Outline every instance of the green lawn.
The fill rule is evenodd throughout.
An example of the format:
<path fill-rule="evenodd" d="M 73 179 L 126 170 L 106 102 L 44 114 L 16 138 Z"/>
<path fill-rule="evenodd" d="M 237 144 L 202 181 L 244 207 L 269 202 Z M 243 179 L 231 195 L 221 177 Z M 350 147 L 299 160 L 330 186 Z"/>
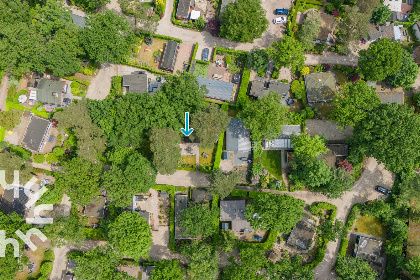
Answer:
<path fill-rule="evenodd" d="M 366 216 L 360 216 L 358 220 L 356 222 L 355 231 L 360 232 L 374 236 L 385 238 L 386 238 L 386 227 L 384 227 L 379 219 L 377 218 Z"/>
<path fill-rule="evenodd" d="M 282 179 L 281 164 L 281 151 L 279 150 L 264 150 L 262 156 L 262 161 L 263 165 L 268 171 L 270 173 L 278 179 L 280 180 Z"/>
<path fill-rule="evenodd" d="M 195 76 L 204 77 L 202 78 L 207 78 L 208 68 L 209 70 L 209 65 L 200 63 L 196 63 L 193 74 Z"/>
<path fill-rule="evenodd" d="M 213 161 L 213 155 L 215 151 L 215 147 L 211 148 L 207 148 L 199 147 L 199 154 L 200 152 L 199 159 L 199 163 L 200 165 L 207 164 L 211 164 Z M 209 156 L 206 158 L 202 157 L 202 154 L 205 153 Z"/>

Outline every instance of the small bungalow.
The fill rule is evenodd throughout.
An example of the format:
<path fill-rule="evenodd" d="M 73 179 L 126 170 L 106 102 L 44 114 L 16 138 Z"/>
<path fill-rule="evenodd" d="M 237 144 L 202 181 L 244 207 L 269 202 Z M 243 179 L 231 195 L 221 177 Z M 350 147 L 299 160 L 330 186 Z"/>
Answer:
<path fill-rule="evenodd" d="M 165 43 L 163 47 L 163 52 L 161 56 L 160 65 L 159 63 L 159 68 L 172 72 L 174 71 L 174 67 L 179 46 L 178 42 L 177 42 L 170 40 Z"/>
<path fill-rule="evenodd" d="M 255 98 L 261 98 L 273 91 L 276 93 L 281 94 L 279 95 L 285 97 L 289 94 L 290 88 L 290 84 L 277 81 L 264 82 L 258 80 L 254 80 L 251 84 L 249 95 Z M 287 104 L 282 104 L 285 105 Z"/>
<path fill-rule="evenodd" d="M 396 12 L 401 12 L 402 0 L 384 0 L 383 3 L 384 6 L 388 6 L 389 7 L 391 11 Z"/>
<path fill-rule="evenodd" d="M 188 205 L 188 196 L 183 194 L 178 194 L 176 195 L 175 196 L 175 239 L 190 239 L 190 237 L 184 236 L 183 233 L 184 229 L 179 226 L 178 224 L 180 220 L 180 215 L 183 210 L 187 209 Z"/>
<path fill-rule="evenodd" d="M 30 120 L 27 127 L 23 138 L 21 142 L 21 146 L 30 150 L 34 152 L 41 152 L 47 140 L 50 130 L 51 126 L 51 122 L 45 119 L 35 116 L 31 113 L 29 113 Z"/>
<path fill-rule="evenodd" d="M 349 126 L 344 129 L 339 129 L 337 123 L 330 121 L 314 119 L 307 119 L 306 122 L 306 133 L 310 135 L 310 136 L 321 135 L 325 136 L 328 140 L 328 144 L 338 144 L 345 143 L 346 139 L 353 136 L 353 128 Z"/>
<path fill-rule="evenodd" d="M 176 13 L 176 18 L 179 20 L 184 19 L 188 19 L 190 11 L 195 5 L 195 0 L 178 0 L 178 3 Z"/>
<path fill-rule="evenodd" d="M 299 221 L 293 229 L 287 240 L 287 244 L 291 246 L 295 246 L 302 250 L 306 251 L 311 249 L 316 232 L 312 227 L 308 226 L 308 224 L 302 221 Z"/>
<path fill-rule="evenodd" d="M 291 142 L 291 136 L 294 135 L 300 135 L 301 131 L 301 126 L 299 125 L 284 125 L 282 128 L 282 133 L 280 136 L 273 140 L 264 140 L 263 143 L 263 148 L 269 150 L 293 149 L 293 146 Z"/>
<path fill-rule="evenodd" d="M 253 231 L 249 223 L 245 217 L 244 214 L 246 210 L 245 200 L 224 200 L 220 202 L 220 221 L 222 222 L 222 226 L 225 225 L 230 225 L 230 229 L 234 232 L 239 232 L 244 233 Z"/>
<path fill-rule="evenodd" d="M 37 89 L 37 101 L 41 103 L 57 105 L 58 106 L 62 106 L 63 104 L 64 95 L 67 91 L 67 84 L 63 81 L 57 81 L 45 79 L 41 79 L 38 84 Z"/>
<path fill-rule="evenodd" d="M 211 199 L 212 201 L 212 196 L 207 189 L 192 189 L 192 191 L 191 198 L 194 203 L 208 203 Z"/>
<path fill-rule="evenodd" d="M 311 73 L 304 76 L 307 95 L 307 99 L 308 103 L 326 102 L 332 100 L 335 96 L 336 91 L 337 93 L 336 86 L 336 82 L 334 74 L 330 72 L 320 72 L 318 73 Z"/>
<path fill-rule="evenodd" d="M 200 86 L 205 86 L 209 93 L 205 94 L 206 99 L 207 98 L 215 99 L 228 102 L 232 101 L 234 92 L 233 93 L 234 85 L 233 83 L 232 83 L 219 80 L 210 79 L 201 77 L 196 77 L 198 82 Z"/>
<path fill-rule="evenodd" d="M 391 103 L 404 104 L 404 92 L 402 91 L 383 91 L 385 92 L 380 91 L 382 92 L 377 92 L 377 94 L 381 101 L 381 103 Z"/>
<path fill-rule="evenodd" d="M 356 243 L 354 248 L 354 252 L 353 256 L 356 258 L 361 258 L 369 263 L 372 268 L 378 273 L 379 277 L 381 277 L 384 271 L 385 259 L 382 250 L 382 241 L 374 238 L 362 236 L 361 234 L 356 237 Z"/>
<path fill-rule="evenodd" d="M 251 146 L 250 133 L 248 129 L 243 125 L 243 120 L 236 118 L 232 118 L 231 121 L 226 130 L 226 150 L 232 152 L 233 152 L 233 165 L 240 165 L 247 164 L 251 157 Z"/>
<path fill-rule="evenodd" d="M 126 88 L 127 92 L 136 93 L 144 93 L 148 91 L 148 82 L 147 73 L 144 71 L 136 71 L 131 74 L 122 76 L 122 86 Z"/>
<path fill-rule="evenodd" d="M 85 207 L 84 211 L 84 215 L 85 217 L 101 219 L 105 217 L 105 204 L 106 200 L 105 197 L 101 196 L 100 197 L 96 197 L 92 199 L 91 203 Z"/>
<path fill-rule="evenodd" d="M 379 40 L 383 38 L 387 38 L 393 40 L 400 41 L 402 40 L 402 36 L 401 31 L 402 26 L 394 26 L 394 24 L 383 25 L 377 26 L 373 24 L 370 24 L 369 27 L 367 42 L 373 42 Z"/>

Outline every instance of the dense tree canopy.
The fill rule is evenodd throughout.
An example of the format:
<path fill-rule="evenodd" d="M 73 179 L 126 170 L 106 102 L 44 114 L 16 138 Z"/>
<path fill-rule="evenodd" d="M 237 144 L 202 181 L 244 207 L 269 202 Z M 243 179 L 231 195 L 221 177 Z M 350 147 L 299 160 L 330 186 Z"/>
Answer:
<path fill-rule="evenodd" d="M 21 112 L 16 110 L 12 110 L 8 111 L 0 112 L 0 127 L 3 127 L 8 130 L 12 129 L 20 123 Z"/>
<path fill-rule="evenodd" d="M 313 40 L 317 38 L 320 32 L 320 28 L 322 23 L 321 18 L 318 12 L 316 11 L 311 11 L 309 12 L 308 12 L 302 26 L 297 33 L 297 37 L 299 41 L 300 41 L 306 50 L 310 50 L 314 45 L 314 44 Z"/>
<path fill-rule="evenodd" d="M 326 184 L 330 181 L 332 175 L 330 167 L 326 165 L 325 159 L 319 159 L 315 157 L 311 158 L 303 158 L 295 157 L 291 163 L 291 168 L 289 176 L 290 179 L 293 180 L 294 184 L 298 186 L 305 186 L 309 188 L 314 191 L 318 191 L 320 187 Z"/>
<path fill-rule="evenodd" d="M 402 50 L 402 58 L 401 62 L 402 64 L 399 70 L 393 75 L 387 77 L 386 82 L 390 83 L 394 87 L 402 87 L 405 89 L 409 89 L 414 83 L 417 78 L 419 71 L 418 65 L 413 59 L 410 53 L 406 50 Z"/>
<path fill-rule="evenodd" d="M 180 158 L 180 152 L 181 150 L 179 146 L 180 140 L 179 132 L 174 131 L 172 128 L 152 128 L 150 134 L 150 148 L 153 153 L 153 163 L 157 170 L 161 174 L 172 174 L 176 171 L 178 159 Z"/>
<path fill-rule="evenodd" d="M 260 98 L 253 102 L 248 102 L 239 114 L 240 118 L 244 119 L 244 125 L 252 132 L 251 138 L 255 141 L 266 139 L 269 140 L 278 137 L 282 132 L 282 126 L 286 124 L 287 120 L 286 116 L 288 111 L 287 107 L 281 104 L 281 95 L 271 92 L 262 98 Z"/>
<path fill-rule="evenodd" d="M 266 17 L 266 12 L 262 7 L 260 1 L 254 0 L 237 0 L 239 1 L 233 2 L 226 6 L 224 11 L 221 16 L 221 23 L 220 36 L 236 42 L 253 42 L 255 38 L 260 38 L 265 30 L 267 29 L 269 23 Z"/>
<path fill-rule="evenodd" d="M 310 280 L 314 279 L 315 273 L 309 267 L 302 264 L 302 260 L 301 256 L 297 255 L 296 257 L 292 258 L 288 256 L 282 259 L 276 263 L 269 263 L 266 269 L 266 273 L 270 280 L 271 279 L 277 280 L 288 279 Z"/>
<path fill-rule="evenodd" d="M 372 43 L 367 50 L 361 50 L 359 53 L 359 65 L 361 73 L 364 74 L 367 80 L 378 81 L 382 81 L 388 76 L 394 75 L 398 72 L 402 65 L 402 54 L 403 54 L 401 46 L 398 41 L 392 41 L 386 38 Z"/>
<path fill-rule="evenodd" d="M 156 4 L 160 1 L 155 1 L 154 14 L 149 5 L 145 5 L 145 3 L 140 0 L 117 0 L 124 14 L 134 17 L 133 29 L 137 32 L 138 31 L 147 32 L 145 33 L 151 34 L 155 32 L 158 24 L 159 18 L 160 13 L 163 13 L 161 5 Z M 162 7 L 164 8 L 165 3 Z"/>
<path fill-rule="evenodd" d="M 86 22 L 86 26 L 81 35 L 82 45 L 90 59 L 95 62 L 102 63 L 106 62 L 115 63 L 120 63 L 126 60 L 129 56 L 131 52 L 131 48 L 135 42 L 135 36 L 130 27 L 125 17 L 116 14 L 112 11 L 108 10 L 107 11 L 89 16 Z"/>
<path fill-rule="evenodd" d="M 239 254 L 241 263 L 237 263 L 232 261 L 230 263 L 224 270 L 220 277 L 221 280 L 232 280 L 251 279 L 249 280 L 266 279 L 258 274 L 268 263 L 267 259 L 265 256 L 265 251 L 258 247 L 245 247 L 240 249 L 240 253 Z"/>
<path fill-rule="evenodd" d="M 294 156 L 302 158 L 311 158 L 316 157 L 321 154 L 325 154 L 328 150 L 325 145 L 326 143 L 326 139 L 318 135 L 312 137 L 308 134 L 303 133 L 297 136 L 295 135 L 292 136 L 292 143 L 294 151 Z"/>
<path fill-rule="evenodd" d="M 151 273 L 154 280 L 182 280 L 184 279 L 182 270 L 181 269 L 179 260 L 175 259 L 171 259 L 173 260 L 161 260 L 155 263 L 155 267 L 152 271 Z"/>
<path fill-rule="evenodd" d="M 392 12 L 389 7 L 382 4 L 382 5 L 375 10 L 372 14 L 372 21 L 376 24 L 385 24 L 392 14 Z"/>
<path fill-rule="evenodd" d="M 269 58 L 267 53 L 266 50 L 255 48 L 250 51 L 248 59 L 248 67 L 251 69 L 255 70 L 256 72 L 265 71 L 269 62 Z"/>
<path fill-rule="evenodd" d="M 29 180 L 31 175 L 32 167 L 30 163 L 26 163 L 23 159 L 14 153 L 8 151 L 4 151 L 6 152 L 0 153 L 0 170 L 5 170 L 6 183 L 12 184 L 14 180 L 14 171 L 17 170 L 19 171 L 20 184 L 25 184 Z"/>
<path fill-rule="evenodd" d="M 207 106 L 191 115 L 191 127 L 194 128 L 194 133 L 192 134 L 194 141 L 199 140 L 201 146 L 209 148 L 212 148 L 217 140 L 219 139 L 220 133 L 224 132 L 230 121 L 230 117 L 228 116 L 228 112 L 223 110 L 217 104 L 211 103 L 207 105 Z"/>
<path fill-rule="evenodd" d="M 306 59 L 304 55 L 304 48 L 302 44 L 291 36 L 284 36 L 280 41 L 274 42 L 272 46 L 269 47 L 267 51 L 272 60 L 280 67 L 282 66 L 286 67 L 290 67 L 292 72 L 298 71 L 304 67 L 304 63 Z"/>
<path fill-rule="evenodd" d="M 125 256 L 133 258 L 138 261 L 142 258 L 148 258 L 148 252 L 152 243 L 152 236 L 149 225 L 146 221 L 146 219 L 142 217 L 136 212 L 125 211 L 116 218 L 113 222 L 108 225 L 107 234 L 109 242 L 114 248 Z"/>
<path fill-rule="evenodd" d="M 180 218 L 179 225 L 185 229 L 182 233 L 185 236 L 197 237 L 202 235 L 204 238 L 213 234 L 215 230 L 213 224 L 214 220 L 219 216 L 219 212 L 215 210 L 210 208 L 209 204 L 194 204 L 185 209 L 180 212 Z"/>
<path fill-rule="evenodd" d="M 204 280 L 217 279 L 219 272 L 219 252 L 210 244 L 203 242 L 198 243 L 193 242 L 190 244 L 184 244 L 181 248 L 181 252 L 188 262 L 187 271 L 187 279 L 196 280 Z"/>
<path fill-rule="evenodd" d="M 219 169 L 216 169 L 212 174 L 210 179 L 211 185 L 209 189 L 213 194 L 219 195 L 219 199 L 223 199 L 229 195 L 237 184 L 238 184 L 241 178 L 240 174 L 239 174 L 235 172 L 225 173 Z"/>
<path fill-rule="evenodd" d="M 262 229 L 267 230 L 269 229 L 283 233 L 289 233 L 296 224 L 302 219 L 303 208 L 305 204 L 304 202 L 288 195 L 277 195 L 261 193 L 253 199 L 252 204 L 248 204 L 245 216 L 254 229 Z"/>
<path fill-rule="evenodd" d="M 336 264 L 335 269 L 336 273 L 343 279 L 354 280 L 362 279 L 371 280 L 375 280 L 377 275 L 377 274 L 371 267 L 368 262 L 365 261 L 360 258 L 356 258 L 356 259 L 351 256 L 342 257 L 341 255 L 338 255 Z"/>
<path fill-rule="evenodd" d="M 365 118 L 366 118 L 368 114 L 378 107 L 381 102 L 373 87 L 369 87 L 365 81 L 361 80 L 355 83 L 349 83 L 341 87 L 341 91 L 337 95 L 333 102 L 334 106 L 331 113 L 328 117 L 332 120 L 338 122 L 342 127 L 349 126 L 354 126 Z"/>
<path fill-rule="evenodd" d="M 394 172 L 398 172 L 410 170 L 419 163 L 420 155 L 420 116 L 414 113 L 414 108 L 394 103 L 392 104 L 382 104 L 375 110 L 362 122 L 355 126 L 352 141 L 353 145 L 367 156 L 373 156 L 380 162 L 384 163 L 387 169 Z"/>
<path fill-rule="evenodd" d="M 45 235 L 51 240 L 52 246 L 57 247 L 65 246 L 70 244 L 74 244 L 81 245 L 85 240 L 85 235 L 84 226 L 81 221 L 81 217 L 76 213 L 71 213 L 71 216 L 60 216 L 54 217 L 54 222 L 51 224 L 46 226 L 44 230 Z"/>
<path fill-rule="evenodd" d="M 224 252 L 229 253 L 233 251 L 236 246 L 237 248 L 238 243 L 238 239 L 232 231 L 228 230 L 222 230 L 220 233 L 219 248 Z"/>
<path fill-rule="evenodd" d="M 70 0 L 70 2 L 74 5 L 84 9 L 85 11 L 89 12 L 93 12 L 97 10 L 103 6 L 111 2 L 111 0 Z"/>

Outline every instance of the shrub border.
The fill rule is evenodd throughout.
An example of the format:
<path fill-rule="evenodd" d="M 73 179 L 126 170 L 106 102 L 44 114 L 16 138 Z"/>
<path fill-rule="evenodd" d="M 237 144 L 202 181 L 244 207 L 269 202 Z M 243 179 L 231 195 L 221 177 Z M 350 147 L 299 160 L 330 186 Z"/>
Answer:
<path fill-rule="evenodd" d="M 354 204 L 348 214 L 345 226 L 340 243 L 339 251 L 339 255 L 344 256 L 346 255 L 347 248 L 349 243 L 349 240 L 347 239 L 348 233 L 348 231 L 352 228 L 357 217 L 355 215 L 356 209 L 360 210 L 360 205 L 362 204 Z"/>

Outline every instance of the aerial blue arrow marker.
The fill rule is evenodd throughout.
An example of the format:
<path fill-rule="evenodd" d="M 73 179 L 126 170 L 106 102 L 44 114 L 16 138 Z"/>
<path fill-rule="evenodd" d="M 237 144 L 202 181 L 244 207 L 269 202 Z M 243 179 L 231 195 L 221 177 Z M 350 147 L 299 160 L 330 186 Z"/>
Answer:
<path fill-rule="evenodd" d="M 182 128 L 181 131 L 184 135 L 188 137 L 194 130 L 193 128 L 189 128 L 189 112 L 185 112 L 185 128 Z"/>

